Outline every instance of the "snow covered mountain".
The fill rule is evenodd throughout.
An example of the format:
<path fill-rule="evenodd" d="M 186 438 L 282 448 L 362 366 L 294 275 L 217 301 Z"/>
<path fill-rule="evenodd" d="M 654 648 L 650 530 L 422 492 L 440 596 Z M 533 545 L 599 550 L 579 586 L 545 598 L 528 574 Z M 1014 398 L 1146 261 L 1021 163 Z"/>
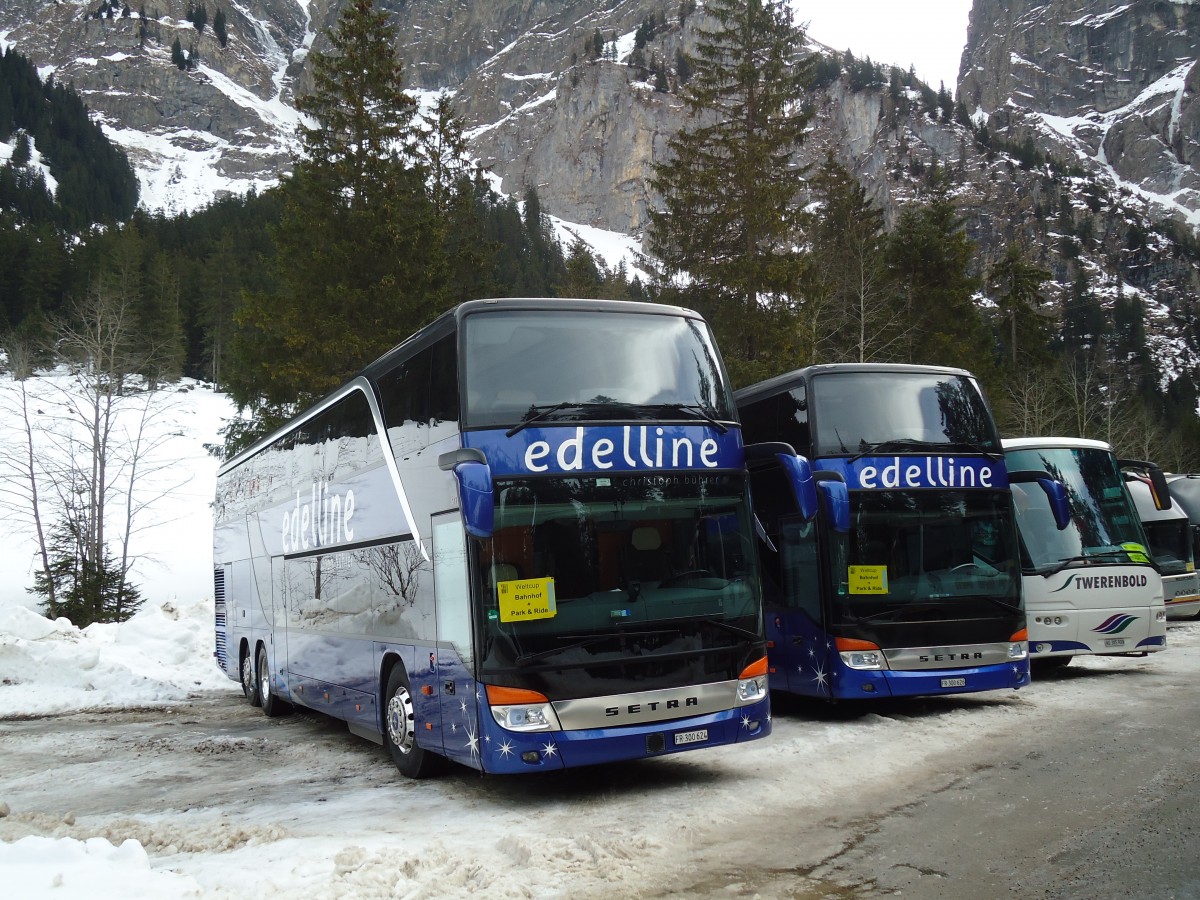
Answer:
<path fill-rule="evenodd" d="M 929 95 L 880 80 L 828 79 L 805 99 L 818 111 L 802 160 L 817 163 L 829 152 L 860 179 L 889 222 L 939 167 L 951 173 L 952 191 L 978 249 L 981 274 L 1017 240 L 1055 277 L 1048 299 L 1061 303 L 1082 275 L 1102 302 L 1133 293 L 1143 305 L 1164 386 L 1185 374 L 1200 383 L 1197 297 L 1200 293 L 1200 0 L 974 0 L 958 95 L 970 119 L 930 109 Z M 394 22 L 413 91 L 453 91 L 474 151 L 508 194 L 536 185 L 544 211 L 568 223 L 638 237 L 654 202 L 647 176 L 686 117 L 679 101 L 678 53 L 694 48 L 705 7 L 653 0 L 378 0 Z M 220 194 L 273 184 L 288 170 L 298 117 L 292 99 L 308 89 L 307 55 L 340 14 L 342 0 L 8 0 L 0 6 L 0 46 L 18 49 L 46 74 L 74 86 L 138 169 L 144 207 L 169 213 L 197 208 Z M 172 51 L 177 42 L 189 65 L 180 68 Z"/>

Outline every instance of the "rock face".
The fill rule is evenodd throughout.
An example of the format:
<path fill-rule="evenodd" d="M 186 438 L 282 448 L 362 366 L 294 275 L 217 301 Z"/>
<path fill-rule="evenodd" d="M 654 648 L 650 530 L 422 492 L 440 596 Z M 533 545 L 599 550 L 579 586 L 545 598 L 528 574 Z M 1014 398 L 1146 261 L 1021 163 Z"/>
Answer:
<path fill-rule="evenodd" d="M 1067 158 L 1073 156 L 1093 171 L 1110 170 L 1119 179 L 1145 193 L 1166 215 L 1195 226 L 1200 220 L 1200 4 L 1197 0 L 1146 0 L 1130 3 L 1113 0 L 973 0 L 968 43 L 963 56 L 959 96 L 974 115 L 1020 139 L 1029 136 Z"/>
<path fill-rule="evenodd" d="M 672 66 L 678 48 L 691 49 L 705 21 L 702 12 L 681 18 L 678 4 L 643 0 L 378 0 L 397 28 L 401 53 L 414 89 L 454 91 L 475 151 L 511 194 L 536 185 L 546 209 L 563 219 L 628 233 L 641 231 L 653 202 L 646 180 L 653 163 L 664 156 L 667 138 L 686 122 L 673 76 L 669 92 L 653 90 L 646 67 L 658 60 Z M 10 0 L 0 5 L 0 43 L 15 48 L 57 79 L 75 85 L 142 172 L 147 201 L 180 209 L 204 199 L 184 192 L 191 165 L 209 169 L 209 192 L 236 191 L 273 182 L 289 168 L 298 119 L 291 102 L 309 87 L 306 57 L 337 19 L 345 0 L 135 0 L 114 17 L 104 0 Z M 1032 138 L 1049 152 L 1133 186 L 1164 215 L 1195 225 L 1200 221 L 1200 51 L 1200 0 L 1050 0 L 975 0 L 958 95 L 970 113 L 1011 144 Z M 903 196 L 884 176 L 904 162 L 880 125 L 890 106 L 883 91 L 852 91 L 837 83 L 809 98 L 820 111 L 804 161 L 819 160 L 829 150 L 864 180 L 876 201 L 890 211 Z M 903 153 L 945 160 L 960 154 L 961 130 L 909 116 Z M 658 28 L 634 65 L 632 33 L 652 15 Z M 185 16 L 192 5 L 205 5 L 209 26 L 199 31 Z M 195 64 L 183 71 L 172 63 L 171 48 L 176 39 Z M 225 13 L 227 40 L 223 45 L 211 25 L 217 9 Z M 592 42 L 598 33 L 606 44 L 605 56 L 596 60 Z"/>
<path fill-rule="evenodd" d="M 813 166 L 830 154 L 860 179 L 890 225 L 906 201 L 928 188 L 932 172 L 954 198 L 977 248 L 980 275 L 1015 241 L 1054 277 L 1047 299 L 1063 301 L 1083 276 L 1102 301 L 1136 290 L 1157 355 L 1163 384 L 1186 372 L 1199 384 L 1196 239 L 1200 216 L 1200 0 L 974 0 L 957 94 L 975 128 L 932 114 L 918 93 L 877 85 L 855 90 L 844 76 L 802 98 L 816 113 L 798 164 Z M 665 158 L 669 137 L 688 122 L 674 68 L 677 51 L 693 49 L 707 23 L 702 10 L 682 17 L 676 0 L 375 0 L 390 15 L 413 90 L 453 92 L 473 150 L 511 195 L 535 185 L 544 210 L 560 219 L 633 235 L 642 233 L 656 201 L 648 181 L 655 162 Z M 144 205 L 171 213 L 200 206 L 223 194 L 274 184 L 290 167 L 299 120 L 293 98 L 310 90 L 309 51 L 324 46 L 345 0 L 0 0 L 0 47 L 16 49 L 56 80 L 72 84 L 129 154 L 142 180 Z M 191 6 L 206 6 L 208 26 L 198 30 L 186 17 Z M 652 17 L 655 27 L 645 47 L 635 48 L 634 32 Z M 650 72 L 661 62 L 669 72 L 665 90 L 656 90 Z M 218 9 L 226 19 L 227 41 L 220 41 L 212 25 Z M 182 70 L 171 59 L 175 41 L 193 63 Z"/>

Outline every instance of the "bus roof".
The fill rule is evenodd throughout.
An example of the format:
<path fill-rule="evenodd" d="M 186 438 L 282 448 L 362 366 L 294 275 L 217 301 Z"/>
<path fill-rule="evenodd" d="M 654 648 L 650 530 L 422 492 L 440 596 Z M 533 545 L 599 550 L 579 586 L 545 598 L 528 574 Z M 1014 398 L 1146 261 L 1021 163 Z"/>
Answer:
<path fill-rule="evenodd" d="M 1002 446 L 1004 450 L 1040 449 L 1094 449 L 1112 452 L 1111 446 L 1104 442 L 1090 439 L 1070 437 L 1025 437 L 1019 438 L 1002 439 Z"/>
<path fill-rule="evenodd" d="M 407 348 L 432 334 L 439 334 L 449 329 L 448 322 L 452 319 L 458 326 L 466 316 L 484 311 L 506 310 L 549 310 L 568 309 L 578 311 L 618 312 L 681 316 L 702 318 L 699 313 L 682 307 L 644 302 L 569 298 L 486 298 L 466 301 L 441 314 L 434 320 L 364 367 L 361 374 L 369 376 L 390 368 L 394 358 L 404 353 Z"/>
<path fill-rule="evenodd" d="M 969 371 L 957 368 L 929 365 L 886 363 L 833 363 L 812 365 L 770 378 L 735 391 L 735 402 L 740 404 L 767 397 L 788 389 L 816 375 L 839 372 L 886 374 L 891 373 L 935 373 L 969 377 L 974 377 Z"/>

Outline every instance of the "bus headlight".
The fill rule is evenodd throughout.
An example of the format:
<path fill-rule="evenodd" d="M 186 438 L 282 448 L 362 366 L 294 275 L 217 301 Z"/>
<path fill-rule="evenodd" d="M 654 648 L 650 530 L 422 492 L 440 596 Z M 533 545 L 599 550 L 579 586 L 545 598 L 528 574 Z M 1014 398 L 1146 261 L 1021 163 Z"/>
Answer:
<path fill-rule="evenodd" d="M 548 699 L 541 693 L 530 690 L 489 685 L 486 690 L 492 714 L 497 724 L 506 729 L 519 732 L 529 732 L 561 730 L 557 716 Z"/>
<path fill-rule="evenodd" d="M 768 667 L 767 658 L 765 656 L 745 667 L 740 674 L 737 689 L 737 701 L 739 705 L 747 705 L 758 702 L 767 696 L 768 688 Z"/>
<path fill-rule="evenodd" d="M 881 650 L 872 651 L 856 651 L 840 652 L 839 655 L 846 666 L 853 669 L 864 670 L 881 670 L 886 667 Z"/>
<path fill-rule="evenodd" d="M 557 718 L 550 704 L 535 705 L 507 706 L 491 707 L 493 717 L 500 726 L 509 730 L 523 732 L 558 730 Z"/>
<path fill-rule="evenodd" d="M 873 642 L 857 639 L 840 637 L 835 639 L 835 644 L 843 664 L 852 669 L 861 670 L 882 670 L 888 668 L 886 659 L 880 647 Z"/>
<path fill-rule="evenodd" d="M 755 703 L 765 698 L 767 694 L 767 680 L 766 675 L 754 678 L 738 680 L 737 695 L 738 703 L 744 705 Z"/>

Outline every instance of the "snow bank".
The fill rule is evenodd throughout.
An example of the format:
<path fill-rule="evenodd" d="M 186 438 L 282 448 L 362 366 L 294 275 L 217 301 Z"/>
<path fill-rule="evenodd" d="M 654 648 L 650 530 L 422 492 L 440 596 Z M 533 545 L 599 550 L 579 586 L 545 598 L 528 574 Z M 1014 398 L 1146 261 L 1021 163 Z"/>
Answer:
<path fill-rule="evenodd" d="M 96 624 L 80 630 L 63 618 L 53 622 L 16 604 L 0 602 L 0 718 L 43 715 L 85 709 L 112 709 L 174 703 L 199 690 L 241 689 L 218 669 L 212 655 L 215 640 L 211 599 L 187 602 L 171 601 L 147 605 L 125 624 Z"/>

